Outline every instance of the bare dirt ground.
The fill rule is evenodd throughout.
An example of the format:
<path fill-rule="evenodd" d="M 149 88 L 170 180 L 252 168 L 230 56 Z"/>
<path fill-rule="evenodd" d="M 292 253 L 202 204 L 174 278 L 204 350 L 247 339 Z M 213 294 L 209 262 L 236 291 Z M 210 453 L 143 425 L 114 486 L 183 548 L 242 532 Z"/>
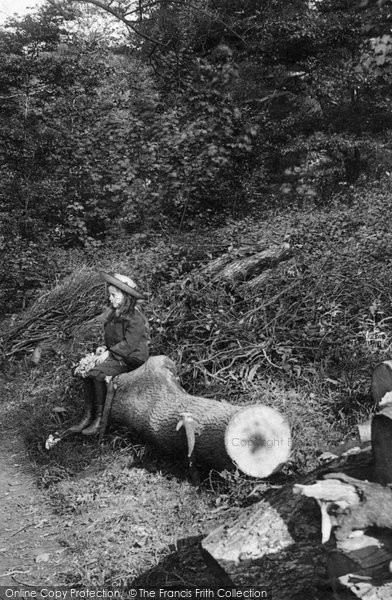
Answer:
<path fill-rule="evenodd" d="M 42 492 L 36 488 L 33 471 L 28 468 L 29 462 L 15 426 L 6 421 L 6 408 L 3 404 L 0 409 L 1 422 L 0 427 L 0 586 L 17 585 L 33 586 L 49 585 L 53 586 L 61 584 L 61 572 L 65 564 L 65 550 L 59 542 L 59 534 L 61 530 L 61 522 L 51 511 Z"/>

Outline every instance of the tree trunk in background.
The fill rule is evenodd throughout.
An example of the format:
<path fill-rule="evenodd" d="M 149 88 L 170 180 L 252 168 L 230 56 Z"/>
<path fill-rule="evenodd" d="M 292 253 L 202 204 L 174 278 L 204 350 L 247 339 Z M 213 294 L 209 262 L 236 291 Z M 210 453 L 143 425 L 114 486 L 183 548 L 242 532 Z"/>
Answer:
<path fill-rule="evenodd" d="M 289 244 L 284 244 L 273 246 L 257 253 L 246 257 L 235 259 L 229 255 L 225 255 L 211 262 L 203 271 L 204 274 L 213 276 L 213 280 L 219 280 L 231 282 L 240 282 L 247 281 L 259 276 L 264 270 L 275 266 L 291 257 L 292 253 Z"/>

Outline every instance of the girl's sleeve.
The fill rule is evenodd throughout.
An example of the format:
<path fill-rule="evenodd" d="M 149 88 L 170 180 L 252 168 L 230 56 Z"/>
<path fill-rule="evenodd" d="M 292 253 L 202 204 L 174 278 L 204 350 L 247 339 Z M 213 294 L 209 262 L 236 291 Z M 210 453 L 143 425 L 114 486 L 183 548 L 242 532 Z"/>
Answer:
<path fill-rule="evenodd" d="M 126 323 L 124 330 L 124 339 L 116 344 L 110 347 L 110 352 L 114 358 L 127 361 L 131 358 L 138 358 L 146 341 L 146 330 L 143 318 L 136 314 Z"/>

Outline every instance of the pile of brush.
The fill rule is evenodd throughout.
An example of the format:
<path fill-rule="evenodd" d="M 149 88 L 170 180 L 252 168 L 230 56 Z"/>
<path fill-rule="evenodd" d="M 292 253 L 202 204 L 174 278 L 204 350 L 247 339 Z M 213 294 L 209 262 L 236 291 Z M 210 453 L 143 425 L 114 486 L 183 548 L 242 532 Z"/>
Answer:
<path fill-rule="evenodd" d="M 76 339 L 82 339 L 86 324 L 90 322 L 91 327 L 96 330 L 95 321 L 102 311 L 103 303 L 103 284 L 96 269 L 82 268 L 66 278 L 52 290 L 44 294 L 26 311 L 21 316 L 20 320 L 10 327 L 3 333 L 2 340 L 3 351 L 8 360 L 28 355 L 32 358 L 33 362 L 38 362 L 40 353 L 50 350 L 55 353 L 59 353 L 72 346 Z"/>

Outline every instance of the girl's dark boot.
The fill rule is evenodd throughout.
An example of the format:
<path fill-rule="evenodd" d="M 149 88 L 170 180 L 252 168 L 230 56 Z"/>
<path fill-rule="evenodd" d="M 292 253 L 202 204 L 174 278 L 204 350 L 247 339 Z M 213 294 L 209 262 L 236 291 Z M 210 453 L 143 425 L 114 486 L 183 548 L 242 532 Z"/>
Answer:
<path fill-rule="evenodd" d="M 94 379 L 95 397 L 95 417 L 93 421 L 90 426 L 83 430 L 82 433 L 84 435 L 94 435 L 99 433 L 103 411 L 106 397 L 107 390 L 105 382 Z"/>
<path fill-rule="evenodd" d="M 93 419 L 93 410 L 95 394 L 94 389 L 94 382 L 90 379 L 84 379 L 83 382 L 84 404 L 84 411 L 83 416 L 80 422 L 69 428 L 71 432 L 79 433 L 84 429 L 89 426 Z"/>

